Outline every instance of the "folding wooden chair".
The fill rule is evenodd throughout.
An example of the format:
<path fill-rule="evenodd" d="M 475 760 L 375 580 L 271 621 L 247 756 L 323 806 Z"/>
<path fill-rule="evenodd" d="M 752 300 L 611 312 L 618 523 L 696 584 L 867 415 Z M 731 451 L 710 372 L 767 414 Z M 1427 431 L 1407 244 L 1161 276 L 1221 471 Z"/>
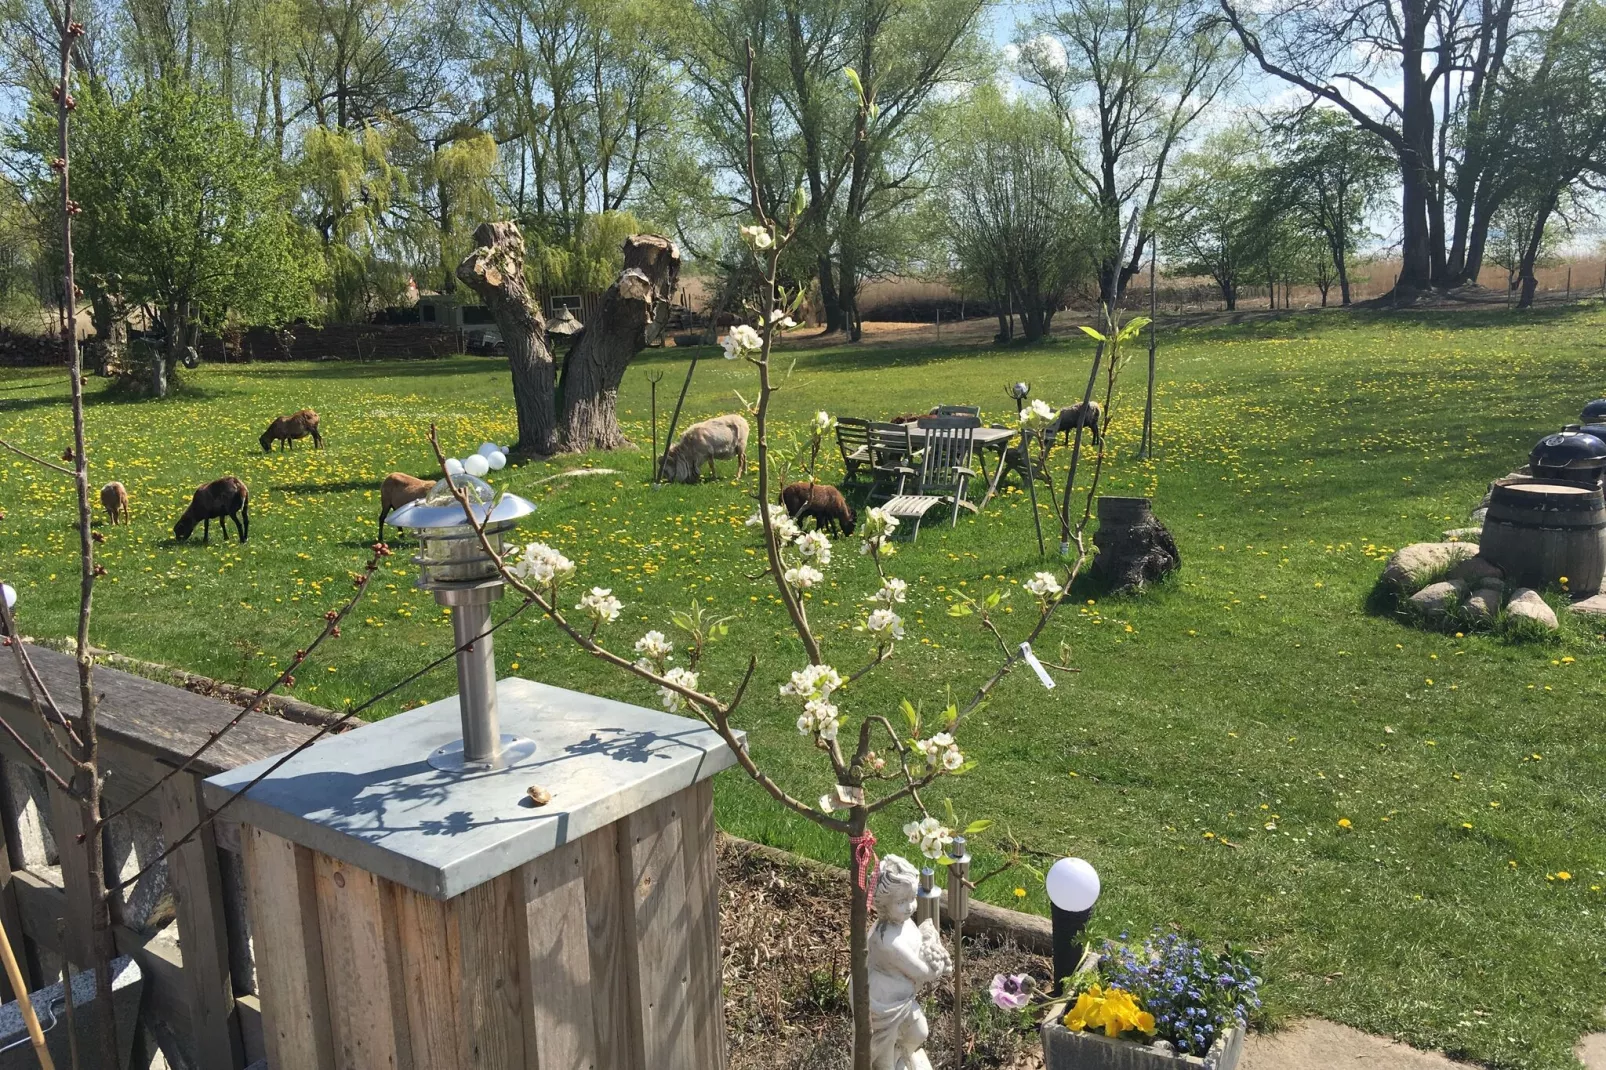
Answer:
<path fill-rule="evenodd" d="M 871 464 L 869 422 L 860 418 L 838 417 L 836 432 L 837 442 L 845 468 L 845 482 L 858 483 L 860 468 Z"/>
<path fill-rule="evenodd" d="M 869 461 L 873 475 L 873 481 L 868 496 L 869 502 L 884 501 L 903 493 L 907 479 L 919 473 L 911 465 L 912 452 L 908 425 L 872 422 L 867 425 Z"/>
<path fill-rule="evenodd" d="M 967 500 L 968 482 L 977 474 L 970 466 L 974 449 L 974 433 L 977 422 L 974 417 L 957 416 L 930 418 L 919 423 L 925 432 L 917 483 L 914 494 L 899 494 L 889 499 L 884 507 L 888 513 L 902 521 L 911 521 L 911 541 L 916 541 L 921 523 L 931 509 L 945 504 L 951 507 L 951 526 L 956 526 L 958 513 L 962 507 L 977 512 L 976 506 Z"/>

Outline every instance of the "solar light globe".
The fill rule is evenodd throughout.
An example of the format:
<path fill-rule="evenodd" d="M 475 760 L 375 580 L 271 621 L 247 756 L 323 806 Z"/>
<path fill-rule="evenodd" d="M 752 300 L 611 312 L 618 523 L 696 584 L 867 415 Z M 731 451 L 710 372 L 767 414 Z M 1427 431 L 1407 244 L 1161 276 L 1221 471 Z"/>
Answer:
<path fill-rule="evenodd" d="M 1051 867 L 1046 876 L 1047 893 L 1052 903 L 1060 909 L 1074 913 L 1091 910 L 1099 897 L 1101 888 L 1099 876 L 1093 866 L 1082 858 L 1062 858 Z"/>
<path fill-rule="evenodd" d="M 5 607 L 9 611 L 16 603 L 17 597 L 15 589 L 9 584 L 0 583 L 0 599 L 3 599 Z"/>
<path fill-rule="evenodd" d="M 1018 401 L 1022 401 L 1030 394 L 1030 384 L 1023 382 L 1016 382 L 1007 389 L 1011 397 Z"/>

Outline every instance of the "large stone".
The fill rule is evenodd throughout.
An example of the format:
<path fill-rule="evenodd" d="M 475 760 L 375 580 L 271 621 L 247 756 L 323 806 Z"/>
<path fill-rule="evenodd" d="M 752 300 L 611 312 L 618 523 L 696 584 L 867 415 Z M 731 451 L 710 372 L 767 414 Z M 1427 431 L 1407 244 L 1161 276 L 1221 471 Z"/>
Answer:
<path fill-rule="evenodd" d="M 1415 610 L 1425 616 L 1437 618 L 1445 616 L 1460 600 L 1467 590 L 1466 582 L 1459 580 L 1445 580 L 1428 586 L 1411 597 L 1410 604 Z"/>
<path fill-rule="evenodd" d="M 1403 591 L 1417 591 L 1431 574 L 1478 555 L 1479 547 L 1476 543 L 1454 542 L 1424 543 L 1403 547 L 1390 557 L 1383 573 L 1384 581 Z"/>
<path fill-rule="evenodd" d="M 1512 595 L 1505 608 L 1508 615 L 1538 621 L 1550 630 L 1558 629 L 1559 624 L 1555 613 L 1536 591 L 1530 588 L 1519 588 Z"/>
<path fill-rule="evenodd" d="M 1448 578 L 1463 580 L 1472 586 L 1484 585 L 1485 581 L 1494 581 L 1497 585 L 1504 577 L 1503 570 L 1483 556 L 1477 555 L 1458 562 L 1448 573 Z"/>
<path fill-rule="evenodd" d="M 1464 607 L 1470 617 L 1481 620 L 1492 620 L 1501 608 L 1503 592 L 1500 587 L 1484 587 L 1477 590 L 1465 600 Z"/>
<path fill-rule="evenodd" d="M 1606 616 L 1606 593 L 1601 593 L 1573 603 L 1568 607 L 1571 612 L 1588 616 Z"/>

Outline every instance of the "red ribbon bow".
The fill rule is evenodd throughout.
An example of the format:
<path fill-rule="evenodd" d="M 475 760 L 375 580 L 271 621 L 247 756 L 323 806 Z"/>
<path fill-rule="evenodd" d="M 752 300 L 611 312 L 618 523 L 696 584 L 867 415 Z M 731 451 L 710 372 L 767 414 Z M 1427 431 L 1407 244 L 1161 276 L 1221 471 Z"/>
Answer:
<path fill-rule="evenodd" d="M 867 829 L 861 836 L 850 837 L 853 853 L 858 888 L 865 891 L 869 890 L 870 885 L 867 879 L 867 874 L 872 873 L 878 866 L 878 860 L 874 848 L 877 841 L 872 831 Z"/>

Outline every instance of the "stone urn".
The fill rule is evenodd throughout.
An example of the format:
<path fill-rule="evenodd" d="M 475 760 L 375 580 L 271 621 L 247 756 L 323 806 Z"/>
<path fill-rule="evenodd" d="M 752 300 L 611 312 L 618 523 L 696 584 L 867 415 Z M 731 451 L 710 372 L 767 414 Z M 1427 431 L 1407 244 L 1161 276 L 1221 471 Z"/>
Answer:
<path fill-rule="evenodd" d="M 1202 1056 L 1178 1054 L 1165 1044 L 1146 1044 L 1087 1031 L 1072 1032 L 1062 1024 L 1064 1007 L 1052 1008 L 1041 1029 L 1045 1070 L 1236 1070 L 1242 1055 L 1245 1032 L 1240 1025 L 1221 1035 L 1209 1052 Z"/>

